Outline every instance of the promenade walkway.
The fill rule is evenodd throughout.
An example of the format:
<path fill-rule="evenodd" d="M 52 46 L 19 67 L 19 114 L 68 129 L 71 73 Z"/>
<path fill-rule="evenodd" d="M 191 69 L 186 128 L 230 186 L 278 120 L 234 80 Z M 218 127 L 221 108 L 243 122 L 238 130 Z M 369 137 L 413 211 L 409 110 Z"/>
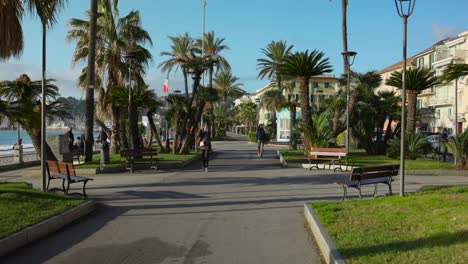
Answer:
<path fill-rule="evenodd" d="M 216 154 L 210 164 L 209 173 L 202 172 L 201 166 L 197 164 L 177 172 L 163 172 L 145 171 L 132 174 L 100 175 L 89 186 L 88 195 L 100 203 L 97 210 L 85 218 L 42 240 L 16 251 L 0 260 L 1 263 L 212 263 L 269 263 L 320 263 L 320 257 L 312 239 L 304 226 L 305 222 L 302 213 L 303 203 L 315 200 L 340 200 L 342 193 L 341 189 L 333 183 L 339 179 L 339 175 L 326 171 L 312 171 L 301 169 L 281 169 L 274 149 L 268 146 L 263 159 L 257 158 L 255 145 L 240 141 L 213 143 Z M 446 177 L 443 182 L 437 177 L 414 177 L 408 176 L 407 191 L 414 191 L 428 181 L 435 183 L 468 184 L 468 177 Z M 0 173 L 0 179 L 23 180 L 20 172 Z M 39 178 L 28 178 L 38 187 Z M 357 195 L 351 191 L 351 196 Z"/>

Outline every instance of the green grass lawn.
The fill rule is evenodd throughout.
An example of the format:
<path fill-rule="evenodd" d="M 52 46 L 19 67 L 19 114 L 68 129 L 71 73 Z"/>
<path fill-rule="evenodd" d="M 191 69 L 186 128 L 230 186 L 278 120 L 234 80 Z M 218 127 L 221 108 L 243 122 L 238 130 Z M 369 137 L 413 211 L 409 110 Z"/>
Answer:
<path fill-rule="evenodd" d="M 356 167 L 365 166 L 382 165 L 389 164 L 399 164 L 399 159 L 391 159 L 384 155 L 369 155 L 361 150 L 355 150 L 350 153 L 349 162 L 350 166 L 358 166 Z M 444 162 L 440 162 L 435 160 L 425 159 L 420 158 L 416 160 L 405 160 L 405 166 L 407 170 L 428 170 L 451 169 L 456 169 L 456 165 Z M 280 152 L 288 163 L 308 163 L 304 158 L 304 150 L 280 150 Z"/>
<path fill-rule="evenodd" d="M 27 183 L 0 183 L 0 238 L 10 235 L 29 226 L 33 225 L 53 216 L 75 207 L 84 202 L 84 200 L 75 198 L 67 197 L 51 193 L 42 192 L 37 190 L 27 188 Z"/>
<path fill-rule="evenodd" d="M 192 158 L 198 154 L 194 150 L 190 150 L 190 154 L 178 155 L 158 152 L 157 158 L 159 158 L 159 164 L 166 163 L 179 162 L 183 162 Z M 93 161 L 88 163 L 76 164 L 75 167 L 77 169 L 89 169 L 100 168 L 100 156 L 100 154 L 93 155 Z M 110 164 L 106 164 L 105 167 L 119 167 L 123 166 L 123 160 L 120 156 L 120 154 L 110 154 Z"/>
<path fill-rule="evenodd" d="M 342 256 L 349 263 L 466 263 L 468 256 L 468 186 L 459 186 L 455 187 L 429 187 L 418 193 L 403 197 L 397 196 L 383 197 L 366 200 L 358 200 L 335 203 L 313 203 L 312 205 L 320 220 L 327 230 Z"/>

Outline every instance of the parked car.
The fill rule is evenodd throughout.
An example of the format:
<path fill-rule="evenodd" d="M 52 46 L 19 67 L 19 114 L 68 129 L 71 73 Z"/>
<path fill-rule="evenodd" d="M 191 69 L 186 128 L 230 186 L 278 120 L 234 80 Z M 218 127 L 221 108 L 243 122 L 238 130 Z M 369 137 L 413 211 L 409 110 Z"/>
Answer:
<path fill-rule="evenodd" d="M 427 137 L 426 136 L 426 141 L 427 141 L 432 145 L 430 146 L 438 152 L 440 152 L 440 150 L 444 148 L 442 147 L 441 149 L 442 142 L 441 143 L 442 135 L 440 134 L 434 134 Z M 453 135 L 449 135 L 448 137 L 448 141 L 446 142 L 450 142 L 452 139 L 453 141 Z M 447 152 L 447 153 L 452 154 L 448 149 Z M 445 141 L 444 143 L 446 143 Z"/>

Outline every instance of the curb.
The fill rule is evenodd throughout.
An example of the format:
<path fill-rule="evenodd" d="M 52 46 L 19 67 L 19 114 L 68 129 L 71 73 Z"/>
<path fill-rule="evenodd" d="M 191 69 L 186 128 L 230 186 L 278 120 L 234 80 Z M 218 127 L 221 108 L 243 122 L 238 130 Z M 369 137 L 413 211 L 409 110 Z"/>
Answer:
<path fill-rule="evenodd" d="M 333 263 L 334 264 L 344 264 L 346 263 L 339 253 L 339 252 L 326 230 L 321 224 L 318 218 L 310 204 L 304 203 L 304 215 L 307 222 L 313 234 L 324 259 L 327 264 Z"/>
<path fill-rule="evenodd" d="M 94 201 L 87 201 L 79 206 L 52 217 L 32 226 L 28 227 L 0 240 L 0 256 L 6 255 L 7 253 L 19 248 L 48 235 L 58 230 L 72 222 L 90 213 L 95 209 L 95 205 Z"/>
<path fill-rule="evenodd" d="M 26 168 L 28 168 L 40 165 L 40 161 L 27 161 L 29 162 L 25 162 L 22 164 L 16 163 L 5 165 L 0 166 L 0 172 L 15 170 Z"/>

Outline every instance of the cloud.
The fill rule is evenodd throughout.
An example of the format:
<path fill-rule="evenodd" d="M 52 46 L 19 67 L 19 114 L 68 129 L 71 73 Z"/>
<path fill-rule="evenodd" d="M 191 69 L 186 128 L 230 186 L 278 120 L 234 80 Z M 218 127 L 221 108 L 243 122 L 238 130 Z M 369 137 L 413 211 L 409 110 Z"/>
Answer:
<path fill-rule="evenodd" d="M 432 26 L 432 33 L 433 41 L 436 42 L 444 39 L 448 37 L 455 36 L 464 30 L 462 27 L 456 26 L 447 26 L 436 23 L 435 22 Z"/>

